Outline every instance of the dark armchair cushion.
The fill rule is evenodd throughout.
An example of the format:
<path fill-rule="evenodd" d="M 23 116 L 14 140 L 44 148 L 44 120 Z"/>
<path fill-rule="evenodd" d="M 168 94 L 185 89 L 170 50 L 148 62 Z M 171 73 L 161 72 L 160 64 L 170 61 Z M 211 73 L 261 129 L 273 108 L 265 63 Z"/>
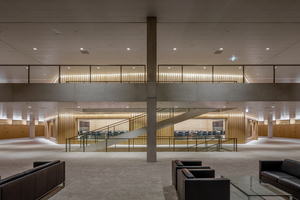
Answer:
<path fill-rule="evenodd" d="M 298 192 L 300 192 L 300 179 L 296 178 L 281 178 L 277 181 L 281 184 Z"/>
<path fill-rule="evenodd" d="M 181 161 L 184 166 L 202 166 L 202 161 Z"/>
<path fill-rule="evenodd" d="M 292 160 L 286 159 L 285 159 L 282 164 L 281 168 L 282 172 L 284 172 L 291 175 L 295 176 L 299 178 L 300 176 L 300 162 Z"/>
<path fill-rule="evenodd" d="M 276 182 L 278 182 L 278 179 L 281 178 L 294 178 L 294 176 L 287 174 L 283 172 L 273 171 L 264 171 L 260 174 L 263 176 L 267 178 Z"/>

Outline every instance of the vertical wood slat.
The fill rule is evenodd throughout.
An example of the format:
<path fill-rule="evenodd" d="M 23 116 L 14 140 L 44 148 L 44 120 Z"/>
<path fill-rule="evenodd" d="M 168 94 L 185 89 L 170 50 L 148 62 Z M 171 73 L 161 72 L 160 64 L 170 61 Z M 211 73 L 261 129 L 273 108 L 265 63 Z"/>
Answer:
<path fill-rule="evenodd" d="M 0 125 L 0 139 L 5 139 L 20 138 L 29 137 L 29 125 Z M 44 136 L 44 125 L 35 125 L 35 132 L 36 136 Z"/>

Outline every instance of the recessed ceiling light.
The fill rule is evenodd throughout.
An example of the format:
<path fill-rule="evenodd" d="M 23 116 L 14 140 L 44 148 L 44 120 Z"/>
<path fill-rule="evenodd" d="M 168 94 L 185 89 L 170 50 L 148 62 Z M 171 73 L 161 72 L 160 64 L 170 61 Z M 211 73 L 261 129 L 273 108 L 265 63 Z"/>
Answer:
<path fill-rule="evenodd" d="M 129 106 L 126 106 L 126 108 L 129 108 Z"/>
<path fill-rule="evenodd" d="M 80 48 L 81 51 L 85 49 L 84 48 Z"/>
<path fill-rule="evenodd" d="M 130 48 L 127 48 L 127 50 L 130 50 Z"/>
<path fill-rule="evenodd" d="M 240 70 L 242 67 L 239 67 Z"/>
<path fill-rule="evenodd" d="M 273 108 L 275 108 L 275 106 L 270 106 Z"/>
<path fill-rule="evenodd" d="M 28 69 L 28 67 L 25 68 Z"/>
<path fill-rule="evenodd" d="M 220 48 L 221 52 L 223 49 L 224 48 Z"/>
<path fill-rule="evenodd" d="M 67 69 L 70 69 L 70 67 L 67 67 Z"/>
<path fill-rule="evenodd" d="M 277 68 L 275 65 L 275 70 Z"/>
<path fill-rule="evenodd" d="M 258 75 L 259 75 L 259 73 L 255 74 Z"/>
<path fill-rule="evenodd" d="M 237 58 L 235 56 L 232 56 L 231 60 L 233 61 Z"/>
<path fill-rule="evenodd" d="M 45 75 L 47 74 L 42 74 Z"/>
<path fill-rule="evenodd" d="M 266 50 L 269 50 L 271 48 L 266 48 Z"/>
<path fill-rule="evenodd" d="M 173 48 L 173 50 L 177 50 L 177 48 Z"/>
<path fill-rule="evenodd" d="M 223 106 L 223 108 L 226 108 L 226 106 Z"/>
<path fill-rule="evenodd" d="M 80 108 L 80 106 L 77 106 L 77 108 Z"/>
<path fill-rule="evenodd" d="M 206 67 L 203 67 L 203 69 L 206 69 Z"/>
<path fill-rule="evenodd" d="M 248 114 L 249 110 L 248 109 L 245 110 Z"/>
<path fill-rule="evenodd" d="M 132 68 L 135 69 L 135 67 Z"/>
<path fill-rule="evenodd" d="M 34 114 L 32 112 L 29 114 Z"/>
<path fill-rule="evenodd" d="M 33 50 L 37 50 L 37 48 L 33 48 Z"/>
<path fill-rule="evenodd" d="M 272 114 L 272 112 L 269 113 Z"/>
<path fill-rule="evenodd" d="M 176 108 L 179 106 L 174 106 Z"/>
<path fill-rule="evenodd" d="M 171 69 L 171 67 L 168 67 L 168 69 Z"/>
<path fill-rule="evenodd" d="M 32 106 L 28 106 L 28 108 L 32 108 Z"/>
<path fill-rule="evenodd" d="M 100 69 L 100 67 L 97 67 L 97 69 Z"/>

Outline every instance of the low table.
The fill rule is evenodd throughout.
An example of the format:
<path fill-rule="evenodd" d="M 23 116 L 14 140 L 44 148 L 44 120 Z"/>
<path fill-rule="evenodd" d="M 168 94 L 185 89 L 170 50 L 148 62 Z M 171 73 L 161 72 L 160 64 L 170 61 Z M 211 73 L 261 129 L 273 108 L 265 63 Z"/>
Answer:
<path fill-rule="evenodd" d="M 293 199 L 291 194 L 290 194 L 271 185 L 260 181 L 256 178 L 251 176 L 243 176 L 231 175 L 225 176 L 227 175 L 221 175 L 222 178 L 226 178 L 229 179 L 231 184 L 248 197 L 249 200 L 253 197 L 272 196 L 287 197 L 291 200 Z"/>

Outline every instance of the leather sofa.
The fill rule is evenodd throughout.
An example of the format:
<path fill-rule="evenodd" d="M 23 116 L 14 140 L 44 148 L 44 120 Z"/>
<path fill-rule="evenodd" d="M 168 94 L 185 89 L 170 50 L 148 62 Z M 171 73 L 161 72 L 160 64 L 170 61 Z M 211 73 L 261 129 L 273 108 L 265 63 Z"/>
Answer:
<path fill-rule="evenodd" d="M 266 182 L 291 194 L 292 194 L 294 198 L 300 199 L 300 162 L 292 160 L 286 159 L 282 161 L 268 161 L 260 160 L 259 163 L 259 179 L 264 182 Z"/>
<path fill-rule="evenodd" d="M 212 169 L 178 169 L 177 180 L 177 190 L 178 196 L 180 200 L 230 200 L 230 180 L 223 178 L 215 178 L 215 171 Z"/>
<path fill-rule="evenodd" d="M 187 161 L 173 160 L 171 164 L 172 164 L 172 183 L 174 186 L 176 190 L 177 188 L 177 170 L 180 169 L 186 168 L 187 169 L 210 169 L 210 167 L 206 166 L 202 166 L 202 161 Z"/>
<path fill-rule="evenodd" d="M 0 180 L 0 200 L 34 200 L 40 198 L 52 190 L 59 185 L 65 183 L 65 161 L 55 160 L 57 161 L 45 162 L 33 162 L 33 168 L 25 171 L 11 176 L 4 179 Z"/>

